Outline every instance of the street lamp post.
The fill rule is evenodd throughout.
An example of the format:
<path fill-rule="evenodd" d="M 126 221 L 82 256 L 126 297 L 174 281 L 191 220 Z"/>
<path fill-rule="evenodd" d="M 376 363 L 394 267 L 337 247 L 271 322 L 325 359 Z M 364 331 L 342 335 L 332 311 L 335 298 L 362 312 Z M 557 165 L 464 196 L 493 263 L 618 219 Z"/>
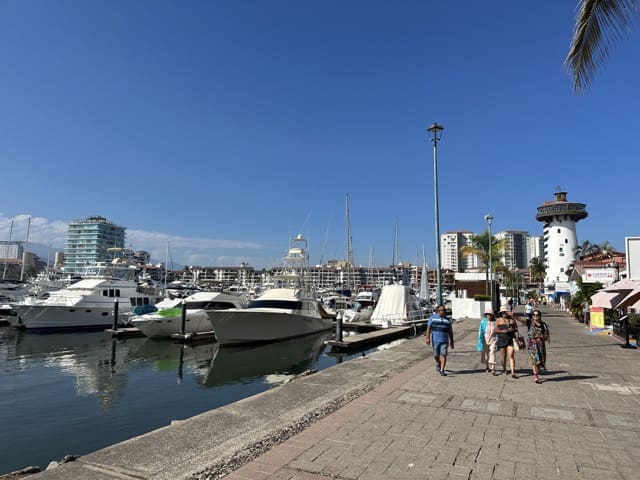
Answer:
<path fill-rule="evenodd" d="M 493 217 L 489 213 L 483 217 L 488 225 L 488 249 L 489 257 L 488 272 L 490 288 L 491 307 L 494 308 L 494 289 L 492 267 L 492 233 L 491 229 Z"/>
<path fill-rule="evenodd" d="M 444 128 L 441 124 L 434 123 L 427 128 L 432 144 L 433 142 L 434 172 L 434 198 L 435 220 L 436 250 L 436 295 L 437 305 L 442 305 L 441 262 L 440 239 L 439 213 L 438 194 L 438 181 L 437 158 L 437 144 L 441 139 Z"/>

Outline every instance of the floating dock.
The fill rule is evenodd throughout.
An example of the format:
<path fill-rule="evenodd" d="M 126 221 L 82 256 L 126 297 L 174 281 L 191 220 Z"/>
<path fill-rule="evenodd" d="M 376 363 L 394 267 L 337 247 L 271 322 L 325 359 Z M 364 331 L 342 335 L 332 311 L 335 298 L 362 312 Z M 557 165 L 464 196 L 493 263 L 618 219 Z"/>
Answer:
<path fill-rule="evenodd" d="M 180 343 L 192 343 L 200 341 L 215 341 L 216 337 L 214 331 L 207 331 L 209 332 L 186 333 L 177 333 L 171 335 L 171 339 L 176 341 Z"/>
<path fill-rule="evenodd" d="M 144 335 L 141 330 L 135 327 L 123 327 L 115 329 L 111 328 L 104 331 L 110 333 L 112 337 L 117 338 L 141 337 L 145 336 Z"/>
<path fill-rule="evenodd" d="M 413 326 L 394 326 L 386 328 L 382 328 L 369 332 L 345 337 L 341 340 L 331 340 L 326 343 L 331 346 L 331 351 L 345 351 L 356 350 L 385 343 L 396 339 L 409 337 L 415 335 L 417 329 Z"/>

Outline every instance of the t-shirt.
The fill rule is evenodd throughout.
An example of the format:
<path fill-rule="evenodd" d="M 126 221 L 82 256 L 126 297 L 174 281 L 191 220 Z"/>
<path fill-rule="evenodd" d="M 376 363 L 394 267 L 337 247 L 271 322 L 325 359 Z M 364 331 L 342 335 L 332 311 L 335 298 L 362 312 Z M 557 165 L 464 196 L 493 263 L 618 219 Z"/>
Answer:
<path fill-rule="evenodd" d="M 434 343 L 449 343 L 449 333 L 452 328 L 452 324 L 451 320 L 446 317 L 441 317 L 436 314 L 429 318 L 427 326 L 431 328 L 432 339 Z"/>
<path fill-rule="evenodd" d="M 533 306 L 529 304 L 528 303 L 525 307 L 525 314 L 531 314 L 533 311 Z"/>

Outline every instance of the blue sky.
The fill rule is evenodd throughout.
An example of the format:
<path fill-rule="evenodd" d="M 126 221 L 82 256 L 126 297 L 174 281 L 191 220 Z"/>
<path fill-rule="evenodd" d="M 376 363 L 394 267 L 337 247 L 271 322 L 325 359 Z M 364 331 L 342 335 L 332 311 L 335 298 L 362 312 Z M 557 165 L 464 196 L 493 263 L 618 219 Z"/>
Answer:
<path fill-rule="evenodd" d="M 440 230 L 483 231 L 487 212 L 494 216 L 493 231 L 517 229 L 541 235 L 542 225 L 535 221 L 536 207 L 553 198 L 557 185 L 568 192 L 568 200 L 586 203 L 589 217 L 578 224 L 578 239 L 624 247 L 624 236 L 638 236 L 637 213 L 640 95 L 640 31 L 617 43 L 586 95 L 575 95 L 565 65 L 577 1 L 532 2 L 341 1 L 247 0 L 191 1 L 4 1 L 0 3 L 0 160 L 3 181 L 0 208 L 0 239 L 7 239 L 10 220 L 15 220 L 13 239 L 23 239 L 27 216 L 32 217 L 31 241 L 62 249 L 68 221 L 97 214 L 125 227 L 132 248 L 149 250 L 157 261 L 163 261 L 168 240 L 175 263 L 203 265 L 238 265 L 243 260 L 258 268 L 278 265 L 291 237 L 300 232 L 310 239 L 311 262 L 346 257 L 345 194 L 349 194 L 354 255 L 358 264 L 390 265 L 393 257 L 394 224 L 397 217 L 400 260 L 415 262 L 425 244 L 429 264 L 434 265 L 433 149 L 424 128 L 436 121 L 446 128 L 438 147 Z"/>

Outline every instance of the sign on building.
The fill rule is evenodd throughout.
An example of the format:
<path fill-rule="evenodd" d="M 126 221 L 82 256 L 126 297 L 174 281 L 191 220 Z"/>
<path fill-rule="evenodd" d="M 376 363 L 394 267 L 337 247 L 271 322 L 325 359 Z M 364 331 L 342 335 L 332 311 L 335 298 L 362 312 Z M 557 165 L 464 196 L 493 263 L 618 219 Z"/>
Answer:
<path fill-rule="evenodd" d="M 627 278 L 631 280 L 640 280 L 640 237 L 625 237 L 625 246 L 627 265 Z"/>

